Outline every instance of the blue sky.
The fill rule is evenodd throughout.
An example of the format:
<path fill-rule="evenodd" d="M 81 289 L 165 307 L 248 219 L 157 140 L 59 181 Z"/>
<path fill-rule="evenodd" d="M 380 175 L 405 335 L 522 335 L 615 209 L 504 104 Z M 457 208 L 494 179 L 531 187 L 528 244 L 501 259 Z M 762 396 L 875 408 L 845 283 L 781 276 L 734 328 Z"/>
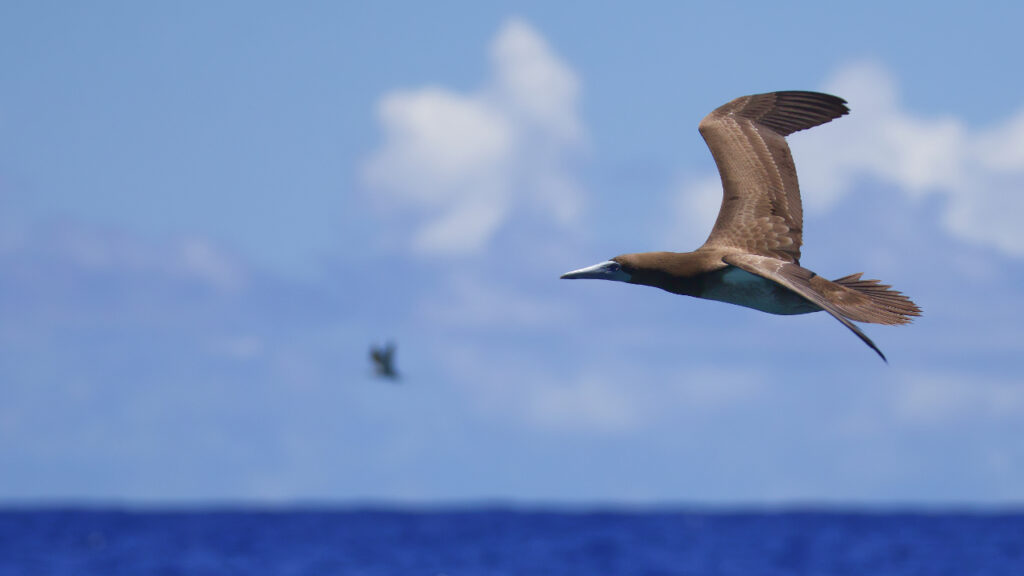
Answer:
<path fill-rule="evenodd" d="M 582 8 L 548 3 L 372 3 L 92 3 L 6 2 L 0 9 L 0 474 L 0 501 L 243 502 L 331 501 L 616 503 L 1009 505 L 1024 502 L 1024 227 L 1024 80 L 1019 74 L 1021 8 L 1009 4 L 982 10 L 917 3 L 862 3 L 837 12 L 819 3 L 599 3 Z M 887 366 L 837 322 L 821 314 L 785 318 L 617 283 L 557 281 L 561 273 L 629 251 L 694 249 L 709 232 L 720 197 L 714 164 L 695 127 L 707 111 L 739 95 L 782 89 L 825 89 L 849 100 L 851 115 L 791 138 L 806 203 L 803 265 L 832 278 L 861 270 L 911 295 L 925 316 L 907 327 L 863 327 L 891 360 Z M 392 338 L 398 344 L 399 385 L 373 379 L 367 347 Z"/>

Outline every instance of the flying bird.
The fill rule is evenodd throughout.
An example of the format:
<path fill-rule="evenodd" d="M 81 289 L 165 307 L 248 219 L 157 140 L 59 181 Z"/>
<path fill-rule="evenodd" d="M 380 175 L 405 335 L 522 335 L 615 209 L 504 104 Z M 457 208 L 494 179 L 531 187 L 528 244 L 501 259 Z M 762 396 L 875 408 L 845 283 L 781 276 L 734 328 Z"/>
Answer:
<path fill-rule="evenodd" d="M 395 380 L 398 376 L 394 366 L 395 345 L 389 342 L 383 347 L 371 346 L 370 356 L 374 366 L 376 374 L 381 377 Z"/>
<path fill-rule="evenodd" d="M 795 165 L 785 138 L 788 134 L 823 124 L 850 112 L 844 99 L 831 95 L 804 91 L 783 91 L 739 97 L 712 111 L 699 123 L 699 130 L 715 160 L 723 185 L 723 199 L 717 219 L 706 242 L 693 252 L 654 252 L 626 254 L 560 276 L 564 279 L 603 279 L 657 287 L 672 293 L 726 302 L 774 314 L 788 315 L 827 311 L 885 360 L 884 354 L 853 322 L 895 325 L 908 323 L 922 312 L 908 297 L 877 280 L 861 279 L 861 272 L 830 281 L 799 265 L 802 236 L 802 208 Z"/>

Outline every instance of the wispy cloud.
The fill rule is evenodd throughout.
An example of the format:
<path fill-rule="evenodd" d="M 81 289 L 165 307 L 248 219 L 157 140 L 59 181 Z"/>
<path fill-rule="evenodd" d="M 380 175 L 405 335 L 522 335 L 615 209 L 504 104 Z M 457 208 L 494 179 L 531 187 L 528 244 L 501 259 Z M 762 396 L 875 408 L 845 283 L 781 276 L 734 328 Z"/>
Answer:
<path fill-rule="evenodd" d="M 445 371 L 462 389 L 471 406 L 484 418 L 531 430 L 579 435 L 626 435 L 674 426 L 676 422 L 735 412 L 762 400 L 769 377 L 748 368 L 720 368 L 697 363 L 691 366 L 680 366 L 673 360 L 660 359 L 642 365 L 619 350 L 595 355 L 592 349 L 584 354 L 571 350 L 560 350 L 553 356 L 532 356 L 530 362 L 523 362 L 523 349 L 512 341 L 506 348 L 498 349 L 468 341 L 444 350 Z M 552 342 L 538 332 L 531 339 Z"/>
<path fill-rule="evenodd" d="M 659 377 L 653 370 L 649 373 L 630 371 L 616 374 L 608 365 L 599 363 L 585 368 L 573 379 L 562 382 L 547 382 L 544 386 L 528 387 L 524 392 L 526 415 L 535 423 L 550 428 L 590 432 L 625 432 L 654 427 L 695 411 L 710 413 L 731 409 L 749 402 L 761 393 L 764 378 L 746 370 L 709 369 L 703 366 L 679 371 L 670 378 Z"/>
<path fill-rule="evenodd" d="M 894 408 L 897 418 L 916 424 L 943 425 L 955 421 L 1016 418 L 1024 414 L 1024 391 L 1016 379 L 982 377 L 964 374 L 917 374 L 905 379 L 894 389 Z"/>
<path fill-rule="evenodd" d="M 385 141 L 364 166 L 363 180 L 383 208 L 414 217 L 410 243 L 415 252 L 427 255 L 478 253 L 513 212 L 521 210 L 548 216 L 558 225 L 571 225 L 579 211 L 582 200 L 578 185 L 566 164 L 584 143 L 584 132 L 576 111 L 580 85 L 575 73 L 551 49 L 544 40 L 527 22 L 515 18 L 505 23 L 490 47 L 491 76 L 478 91 L 463 95 L 438 85 L 384 94 L 377 106 Z"/>
<path fill-rule="evenodd" d="M 210 242 L 202 238 L 190 237 L 181 241 L 177 249 L 176 268 L 183 275 L 200 280 L 222 291 L 235 291 L 243 285 L 243 275 L 240 267 Z"/>
<path fill-rule="evenodd" d="M 165 281 L 185 281 L 211 289 L 218 293 L 236 293 L 244 288 L 247 281 L 245 267 L 237 258 L 204 236 L 193 235 L 177 237 L 168 242 L 156 243 L 125 232 L 64 222 L 60 225 L 25 227 L 0 247 L 0 257 L 5 258 L 5 263 L 14 269 L 52 267 L 53 273 L 70 274 L 107 274 L 114 278 L 124 275 L 150 279 L 159 278 Z"/>
<path fill-rule="evenodd" d="M 862 61 L 842 67 L 821 88 L 847 99 L 852 114 L 813 131 L 789 137 L 798 168 L 805 208 L 809 213 L 829 211 L 857 186 L 874 181 L 895 187 L 912 198 L 938 194 L 946 199 L 941 217 L 945 231 L 956 238 L 996 248 L 1015 257 L 1024 256 L 1024 230 L 1016 219 L 1024 210 L 1024 110 L 991 128 L 973 128 L 954 114 L 927 118 L 908 109 L 901 100 L 898 82 L 883 65 Z M 675 200 L 678 216 L 696 227 L 710 227 L 722 198 L 717 173 L 688 179 L 680 188 Z"/>
<path fill-rule="evenodd" d="M 562 307 L 563 302 L 545 295 L 539 295 L 517 287 L 494 281 L 472 271 L 459 271 L 445 277 L 440 293 L 430 293 L 420 304 L 418 314 L 424 320 L 438 325 L 485 328 L 546 326 L 565 321 L 568 314 Z"/>

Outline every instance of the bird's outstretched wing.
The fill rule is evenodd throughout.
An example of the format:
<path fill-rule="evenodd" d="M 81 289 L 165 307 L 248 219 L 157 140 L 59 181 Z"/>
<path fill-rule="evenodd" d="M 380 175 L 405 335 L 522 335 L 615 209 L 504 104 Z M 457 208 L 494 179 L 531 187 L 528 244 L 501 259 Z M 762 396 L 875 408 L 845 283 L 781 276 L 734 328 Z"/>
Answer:
<path fill-rule="evenodd" d="M 802 208 L 796 169 L 785 136 L 797 131 L 820 125 L 849 112 L 844 100 L 833 95 L 802 91 L 784 91 L 740 97 L 714 110 L 701 121 L 699 129 L 715 160 L 723 185 L 723 201 L 717 219 L 704 246 L 711 248 L 736 248 L 745 252 L 778 258 L 795 263 L 799 262 L 802 239 Z"/>

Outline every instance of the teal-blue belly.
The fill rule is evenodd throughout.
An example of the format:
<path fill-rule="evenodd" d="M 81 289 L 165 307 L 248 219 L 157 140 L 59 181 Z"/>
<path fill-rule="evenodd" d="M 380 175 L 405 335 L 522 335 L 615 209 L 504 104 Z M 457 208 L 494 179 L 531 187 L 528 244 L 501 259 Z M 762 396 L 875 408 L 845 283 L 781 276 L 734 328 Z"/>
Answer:
<path fill-rule="evenodd" d="M 787 315 L 803 314 L 820 311 L 821 308 L 786 288 L 772 281 L 729 265 L 708 278 L 701 293 L 697 297 L 734 304 L 774 314 Z"/>

